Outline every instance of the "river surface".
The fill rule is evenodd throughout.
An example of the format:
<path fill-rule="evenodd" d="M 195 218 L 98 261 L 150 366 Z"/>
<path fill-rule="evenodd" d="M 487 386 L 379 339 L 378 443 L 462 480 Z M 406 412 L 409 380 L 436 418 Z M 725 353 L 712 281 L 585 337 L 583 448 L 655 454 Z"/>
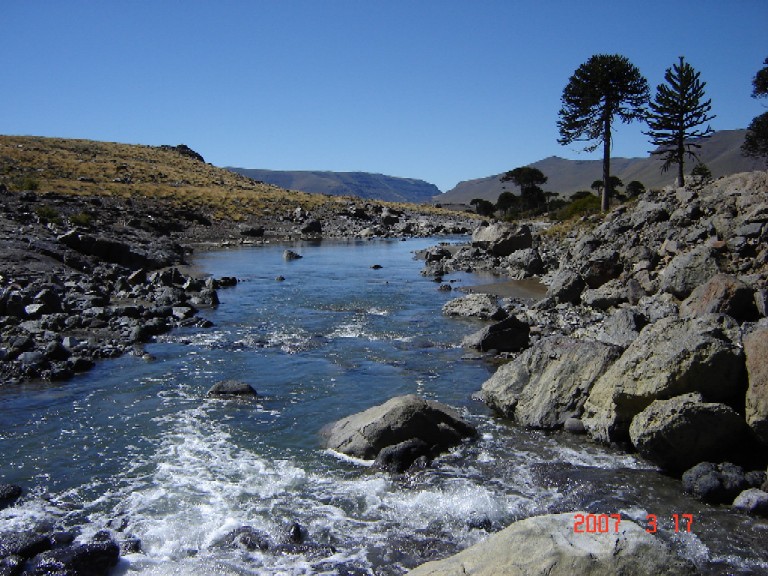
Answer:
<path fill-rule="evenodd" d="M 141 539 L 143 552 L 122 557 L 115 575 L 356 574 L 398 575 L 423 562 L 452 554 L 512 522 L 531 515 L 572 510 L 619 514 L 645 525 L 647 513 L 657 515 L 661 537 L 706 574 L 768 574 L 768 525 L 718 507 L 705 506 L 681 494 L 679 481 L 666 478 L 641 459 L 566 434 L 524 430 L 494 416 L 472 396 L 494 368 L 458 347 L 461 338 L 483 324 L 443 317 L 440 306 L 458 294 L 439 292 L 433 280 L 421 276 L 412 252 L 436 243 L 428 240 L 307 244 L 291 246 L 305 257 L 286 263 L 281 245 L 208 252 L 197 256 L 195 265 L 215 276 L 238 276 L 238 287 L 219 291 L 221 307 L 201 313 L 214 322 L 214 328 L 177 330 L 146 347 L 156 360 L 148 362 L 132 355 L 99 363 L 94 370 L 67 383 L 0 388 L 0 481 L 21 484 L 27 491 L 20 504 L 0 512 L 0 532 L 29 529 L 41 524 L 80 529 L 83 540 L 104 527 Z M 438 459 L 428 471 L 395 477 L 324 450 L 318 432 L 326 424 L 408 392 L 442 401 L 459 409 L 480 431 L 480 438 Z M 303 527 L 308 545 L 291 553 L 222 547 L 224 535 L 249 525 L 279 545 L 295 522 Z M 257 401 L 211 401 L 204 396 L 212 384 L 223 379 L 247 380 L 260 393 Z M 674 513 L 693 515 L 691 530 L 673 531 Z M 488 283 L 489 277 L 452 275 L 455 285 Z"/>

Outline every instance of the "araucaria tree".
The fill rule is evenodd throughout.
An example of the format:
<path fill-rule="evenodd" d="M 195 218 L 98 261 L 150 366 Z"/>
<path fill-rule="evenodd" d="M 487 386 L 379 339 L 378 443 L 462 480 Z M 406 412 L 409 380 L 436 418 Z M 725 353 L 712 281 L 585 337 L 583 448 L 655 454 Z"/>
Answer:
<path fill-rule="evenodd" d="M 742 148 L 742 154 L 753 157 L 765 157 L 768 161 L 768 111 L 754 118 L 748 127 L 746 136 Z M 757 72 L 753 80 L 753 87 L 752 98 L 764 98 L 768 97 L 768 57 L 764 62 L 765 66 Z"/>
<path fill-rule="evenodd" d="M 559 144 L 566 145 L 578 140 L 590 142 L 584 149 L 591 152 L 603 144 L 603 181 L 608 183 L 602 191 L 601 210 L 607 211 L 611 195 L 610 174 L 610 156 L 612 141 L 612 125 L 617 116 L 624 124 L 644 119 L 646 106 L 649 99 L 649 88 L 646 80 L 639 71 L 626 57 L 619 55 L 594 55 L 577 69 L 570 79 L 562 94 L 562 107 L 559 113 L 560 119 L 557 124 L 560 133 Z"/>
<path fill-rule="evenodd" d="M 684 186 L 684 161 L 686 156 L 699 160 L 694 150 L 701 147 L 700 141 L 710 136 L 714 131 L 709 125 L 704 129 L 698 128 L 715 117 L 709 114 L 711 110 L 711 99 L 703 100 L 706 83 L 700 80 L 700 73 L 680 57 L 679 62 L 665 72 L 665 84 L 658 85 L 655 97 L 649 104 L 650 110 L 647 117 L 649 129 L 645 134 L 649 136 L 653 145 L 658 148 L 650 154 L 663 156 L 664 162 L 661 169 L 664 173 L 673 164 L 677 164 L 678 172 L 678 186 Z"/>

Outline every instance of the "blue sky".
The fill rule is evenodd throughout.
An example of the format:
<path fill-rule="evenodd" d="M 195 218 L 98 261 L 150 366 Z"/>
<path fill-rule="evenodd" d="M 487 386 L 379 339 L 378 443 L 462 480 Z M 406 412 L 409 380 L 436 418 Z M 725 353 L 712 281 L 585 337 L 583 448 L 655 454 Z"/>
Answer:
<path fill-rule="evenodd" d="M 368 171 L 427 180 L 445 191 L 463 180 L 492 175 L 554 155 L 582 160 L 599 156 L 559 145 L 556 123 L 562 91 L 573 71 L 595 53 L 622 53 L 640 69 L 653 89 L 681 54 L 701 73 L 716 116 L 713 129 L 741 129 L 766 108 L 750 97 L 752 78 L 768 55 L 768 0 L 622 1 L 360 0 L 253 0 L 249 1 L 147 0 L 113 1 L 3 0 L 0 15 L 0 133 L 80 138 L 142 144 L 187 144 L 215 165 L 294 170 Z M 639 123 L 616 130 L 614 156 L 645 156 L 650 147 Z"/>

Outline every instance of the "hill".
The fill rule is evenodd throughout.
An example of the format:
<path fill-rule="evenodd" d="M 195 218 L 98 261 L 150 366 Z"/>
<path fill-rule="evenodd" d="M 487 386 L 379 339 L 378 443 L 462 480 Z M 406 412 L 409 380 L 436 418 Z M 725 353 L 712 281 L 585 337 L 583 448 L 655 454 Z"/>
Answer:
<path fill-rule="evenodd" d="M 417 203 L 429 202 L 441 192 L 436 186 L 422 180 L 396 177 L 379 174 L 360 172 L 300 171 L 279 171 L 228 167 L 227 169 L 250 178 L 291 190 L 299 190 L 303 192 L 358 197 L 371 200 Z"/>
<path fill-rule="evenodd" d="M 742 156 L 739 150 L 747 130 L 722 130 L 703 142 L 699 154 L 702 162 L 708 166 L 715 178 L 740 172 L 766 169 L 764 161 Z M 528 165 L 542 171 L 549 179 L 543 189 L 568 195 L 580 190 L 589 190 L 592 182 L 602 178 L 602 160 L 570 160 L 553 156 Z M 673 184 L 675 177 L 674 169 L 662 174 L 661 169 L 662 162 L 658 157 L 650 156 L 645 158 L 624 158 L 616 157 L 611 159 L 611 171 L 626 184 L 633 180 L 641 181 L 648 190 Z M 518 192 L 513 184 L 501 184 L 497 175 L 461 182 L 451 190 L 435 198 L 438 203 L 449 204 L 469 203 L 473 198 L 481 198 L 495 202 L 501 192 L 507 190 Z M 686 172 L 690 172 L 693 163 L 686 165 Z"/>

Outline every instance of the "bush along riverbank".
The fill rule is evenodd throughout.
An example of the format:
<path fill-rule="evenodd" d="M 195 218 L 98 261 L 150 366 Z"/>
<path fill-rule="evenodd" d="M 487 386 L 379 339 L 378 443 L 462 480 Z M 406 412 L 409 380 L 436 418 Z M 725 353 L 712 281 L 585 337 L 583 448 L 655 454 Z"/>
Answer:
<path fill-rule="evenodd" d="M 647 193 L 634 204 L 620 206 L 603 216 L 589 217 L 567 227 L 485 223 L 474 231 L 471 244 L 459 248 L 439 246 L 426 251 L 423 273 L 437 278 L 456 270 L 490 270 L 511 278 L 540 277 L 548 287 L 546 297 L 534 303 L 470 293 L 446 304 L 444 313 L 486 319 L 490 326 L 466 338 L 464 345 L 507 360 L 481 388 L 479 397 L 502 416 L 533 429 L 559 429 L 587 435 L 597 442 L 618 444 L 656 464 L 662 472 L 682 479 L 682 489 L 707 503 L 729 505 L 748 514 L 768 517 L 768 317 L 768 172 L 753 172 L 726 177 L 698 190 L 679 188 Z M 442 565 L 414 573 L 451 573 L 452 566 Z M 494 572 L 525 559 L 502 559 Z"/>

